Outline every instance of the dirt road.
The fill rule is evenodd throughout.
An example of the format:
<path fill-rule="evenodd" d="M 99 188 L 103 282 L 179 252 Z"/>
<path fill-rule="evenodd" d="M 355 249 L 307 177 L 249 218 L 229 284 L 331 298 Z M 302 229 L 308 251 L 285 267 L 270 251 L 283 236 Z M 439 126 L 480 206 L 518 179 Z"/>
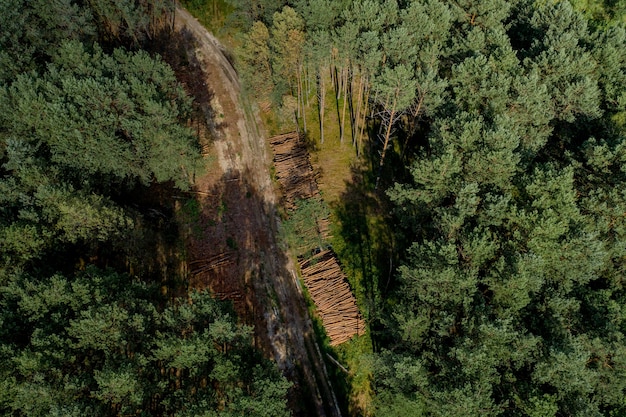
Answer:
<path fill-rule="evenodd" d="M 216 157 L 219 167 L 215 166 L 204 176 L 196 180 L 196 190 L 201 207 L 200 228 L 194 235 L 190 247 L 191 261 L 221 256 L 221 266 L 194 275 L 192 285 L 198 288 L 208 287 L 225 298 L 232 299 L 249 324 L 255 324 L 255 342 L 274 359 L 285 376 L 295 384 L 290 394 L 290 406 L 295 416 L 341 416 L 336 398 L 328 379 L 322 355 L 315 341 L 311 323 L 304 300 L 296 281 L 293 264 L 276 240 L 279 221 L 276 212 L 276 198 L 269 171 L 271 160 L 263 132 L 259 129 L 258 117 L 241 98 L 238 75 L 227 57 L 229 52 L 184 9 L 177 8 L 175 21 L 177 30 L 186 32 L 193 44 L 191 53 L 202 70 L 205 85 L 211 90 L 210 107 L 213 130 L 212 154 Z"/>

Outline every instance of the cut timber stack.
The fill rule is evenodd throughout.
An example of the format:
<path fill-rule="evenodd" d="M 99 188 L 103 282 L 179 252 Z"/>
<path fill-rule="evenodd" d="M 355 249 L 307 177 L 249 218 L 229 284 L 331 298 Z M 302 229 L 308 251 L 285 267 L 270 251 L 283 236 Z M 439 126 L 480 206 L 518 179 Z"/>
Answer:
<path fill-rule="evenodd" d="M 318 231 L 319 234 L 323 240 L 328 241 L 332 238 L 332 236 L 330 232 L 330 219 L 326 218 L 320 218 L 322 219 L 318 219 L 317 223 Z"/>
<path fill-rule="evenodd" d="M 204 259 L 194 260 L 189 263 L 190 269 L 190 274 L 195 275 L 211 272 L 225 267 L 234 263 L 233 258 L 233 252 L 227 252 L 225 253 L 221 253 L 212 257 Z"/>
<path fill-rule="evenodd" d="M 270 138 L 270 142 L 274 155 L 274 162 L 276 177 L 283 190 L 285 206 L 290 211 L 294 209 L 297 201 L 319 196 L 319 191 L 316 180 L 314 171 L 309 159 L 309 155 L 302 137 L 296 132 L 291 132 Z"/>
<path fill-rule="evenodd" d="M 289 211 L 294 211 L 297 201 L 312 198 L 321 198 L 316 180 L 317 177 L 310 162 L 309 154 L 303 139 L 296 131 L 272 137 L 269 141 L 274 154 L 274 162 L 276 177 L 282 189 L 284 206 Z M 317 220 L 318 232 L 323 240 L 327 240 L 331 238 L 330 234 L 329 219 L 323 218 Z"/>
<path fill-rule="evenodd" d="M 365 331 L 365 324 L 357 307 L 356 300 L 342 271 L 336 256 L 332 250 L 324 250 L 311 258 L 299 261 L 304 280 L 333 346 L 346 342 L 356 335 L 362 335 Z M 316 179 L 303 138 L 296 131 L 272 137 L 270 141 L 274 154 L 274 162 L 277 179 L 283 190 L 285 208 L 289 211 L 294 210 L 298 200 L 313 198 L 321 199 Z M 330 222 L 328 218 L 317 219 L 317 232 L 325 241 L 330 238 Z"/>
<path fill-rule="evenodd" d="M 190 275 L 195 279 L 212 278 L 213 286 L 212 290 L 215 297 L 221 300 L 230 300 L 236 308 L 239 307 L 245 308 L 245 300 L 241 293 L 241 289 L 237 287 L 236 282 L 224 280 L 224 276 L 225 270 L 235 264 L 237 254 L 233 251 L 229 251 L 206 257 L 208 258 L 199 259 L 189 262 Z"/>
<path fill-rule="evenodd" d="M 365 330 L 365 324 L 360 314 L 354 297 L 334 253 L 330 250 L 325 250 L 309 259 L 300 261 L 300 265 L 305 283 L 321 317 L 324 326 L 333 347 L 349 340 L 355 335 L 362 335 Z"/>

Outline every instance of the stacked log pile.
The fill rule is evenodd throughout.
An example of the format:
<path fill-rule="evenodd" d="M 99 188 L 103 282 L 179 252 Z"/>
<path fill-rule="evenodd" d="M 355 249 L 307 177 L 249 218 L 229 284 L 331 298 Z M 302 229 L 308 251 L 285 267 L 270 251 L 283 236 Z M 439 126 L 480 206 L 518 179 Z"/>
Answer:
<path fill-rule="evenodd" d="M 240 289 L 237 288 L 236 283 L 225 281 L 224 278 L 226 269 L 232 267 L 235 263 L 236 254 L 232 251 L 227 251 L 205 258 L 196 260 L 189 262 L 190 275 L 196 280 L 204 278 L 210 279 L 219 290 L 215 290 L 213 295 L 220 300 L 228 300 L 232 301 L 235 308 L 242 307 L 246 303 Z"/>
<path fill-rule="evenodd" d="M 291 132 L 270 138 L 270 144 L 273 150 L 275 171 L 277 179 L 282 188 L 285 207 L 290 211 L 294 209 L 297 201 L 319 196 L 319 191 L 316 180 L 316 175 L 310 162 L 309 155 L 303 139 L 299 136 L 297 132 Z"/>
<path fill-rule="evenodd" d="M 324 241 L 329 241 L 332 237 L 331 233 L 330 232 L 330 219 L 328 218 L 320 218 L 322 219 L 318 219 L 317 224 L 318 232 L 321 237 Z"/>
<path fill-rule="evenodd" d="M 190 270 L 191 275 L 196 275 L 208 273 L 219 270 L 234 263 L 233 256 L 233 252 L 225 252 L 208 258 L 196 260 L 189 262 Z"/>
<path fill-rule="evenodd" d="M 316 306 L 332 345 L 336 346 L 349 340 L 355 335 L 362 335 L 365 331 L 365 324 L 361 316 L 354 296 L 334 252 L 328 248 L 307 259 L 301 259 L 300 266 L 305 283 Z M 277 179 L 283 190 L 285 208 L 289 211 L 294 210 L 298 200 L 313 198 L 321 198 L 314 171 L 310 162 L 309 155 L 303 139 L 295 132 L 274 136 L 269 140 L 274 153 L 274 165 Z M 330 239 L 330 220 L 326 218 L 317 219 L 317 232 L 324 241 Z"/>
<path fill-rule="evenodd" d="M 325 250 L 311 258 L 300 261 L 301 270 L 304 277 L 304 281 L 316 306 L 332 345 L 336 346 L 349 340 L 355 335 L 362 335 L 365 330 L 365 324 L 360 314 L 354 297 L 339 264 L 336 256 L 332 250 Z"/>

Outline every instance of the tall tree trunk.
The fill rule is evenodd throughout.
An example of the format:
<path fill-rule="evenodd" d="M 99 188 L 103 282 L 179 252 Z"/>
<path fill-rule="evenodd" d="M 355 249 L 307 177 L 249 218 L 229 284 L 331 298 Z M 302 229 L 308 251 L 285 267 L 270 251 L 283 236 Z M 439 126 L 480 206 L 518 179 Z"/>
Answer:
<path fill-rule="evenodd" d="M 339 127 L 340 131 L 340 142 L 343 138 L 343 133 L 341 129 L 341 119 L 339 102 L 340 92 L 341 92 L 340 85 L 340 78 L 338 75 L 338 71 L 336 66 L 334 66 L 334 89 L 335 107 L 337 115 L 337 123 Z"/>
<path fill-rule="evenodd" d="M 304 92 L 305 88 L 302 71 L 302 67 L 300 67 L 298 73 L 299 96 L 298 101 L 298 107 L 302 106 L 302 116 L 304 133 L 306 134 L 307 130 L 306 115 L 305 103 L 304 98 Z"/>
<path fill-rule="evenodd" d="M 305 76 L 304 81 L 305 79 L 306 95 L 305 94 L 306 101 L 306 106 L 309 107 L 310 105 L 309 99 L 310 95 L 310 73 L 308 65 L 305 70 Z"/>
<path fill-rule="evenodd" d="M 343 65 L 341 68 L 341 72 L 340 76 L 337 70 L 335 74 L 336 78 L 335 92 L 336 94 L 336 100 L 339 101 L 341 97 L 341 93 L 343 88 L 344 72 L 345 69 Z"/>
<path fill-rule="evenodd" d="M 349 76 L 349 70 L 347 67 L 345 71 L 345 76 L 343 80 L 343 105 L 341 121 L 341 130 L 340 143 L 343 143 L 345 128 L 345 120 L 346 106 L 348 101 L 347 96 L 347 88 Z"/>
<path fill-rule="evenodd" d="M 371 89 L 369 88 L 367 77 L 364 83 L 364 93 L 365 97 L 363 101 L 362 117 L 360 130 L 359 135 L 357 151 L 357 155 L 359 156 L 362 148 L 362 139 L 364 131 L 366 124 L 367 112 L 368 114 L 369 97 Z"/>
<path fill-rule="evenodd" d="M 300 119 L 301 115 L 300 111 L 301 93 L 301 76 L 299 68 L 296 71 L 296 81 L 297 87 L 296 85 L 297 99 L 297 118 Z"/>
<path fill-rule="evenodd" d="M 385 139 L 384 140 L 382 154 L 381 152 L 380 167 L 382 167 L 383 166 L 386 153 L 388 146 L 395 115 L 395 100 L 394 103 L 390 113 L 390 115 L 387 126 L 386 127 Z"/>
<path fill-rule="evenodd" d="M 392 106 L 389 114 L 389 118 L 387 123 L 386 130 L 380 162 L 379 167 L 379 172 L 376 181 L 375 189 L 377 189 L 379 184 L 380 178 L 382 174 L 382 170 L 387 149 L 388 149 L 389 142 L 393 124 L 394 124 L 394 119 L 396 116 L 396 108 L 397 96 L 398 92 L 396 92 L 396 97 L 394 97 Z M 387 108 L 387 105 L 384 107 Z"/>
<path fill-rule="evenodd" d="M 322 73 L 320 68 L 317 75 L 318 97 L 319 120 L 320 124 L 320 141 L 323 145 L 324 141 L 324 119 L 325 99 L 326 91 L 325 84 Z"/>
<path fill-rule="evenodd" d="M 363 78 L 361 74 L 359 74 L 358 81 L 359 83 L 357 89 L 356 108 L 354 108 L 354 104 L 352 101 L 351 112 L 351 120 L 352 136 L 353 146 L 357 146 L 357 139 L 359 127 L 360 115 L 362 95 L 363 93 L 362 89 L 363 83 Z M 353 76 L 353 83 L 355 78 Z"/>

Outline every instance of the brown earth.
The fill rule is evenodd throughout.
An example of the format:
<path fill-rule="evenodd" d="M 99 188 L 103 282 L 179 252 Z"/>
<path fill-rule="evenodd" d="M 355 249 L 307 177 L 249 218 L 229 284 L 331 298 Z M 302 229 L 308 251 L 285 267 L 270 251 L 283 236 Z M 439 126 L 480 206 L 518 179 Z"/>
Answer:
<path fill-rule="evenodd" d="M 244 322 L 254 326 L 255 344 L 277 363 L 280 370 L 294 384 L 290 392 L 289 404 L 295 416 L 340 416 L 339 410 L 313 330 L 304 299 L 297 282 L 294 265 L 276 239 L 280 222 L 277 213 L 277 200 L 269 169 L 271 159 L 258 115 L 241 98 L 238 76 L 223 46 L 184 9 L 177 8 L 175 20 L 176 30 L 186 42 L 188 56 L 201 71 L 184 83 L 196 101 L 196 107 L 203 110 L 211 139 L 202 148 L 214 159 L 206 174 L 196 178 L 193 194 L 196 198 L 184 203 L 183 211 L 187 217 L 187 247 L 192 288 L 208 288 L 221 298 L 232 300 L 237 311 Z"/>

